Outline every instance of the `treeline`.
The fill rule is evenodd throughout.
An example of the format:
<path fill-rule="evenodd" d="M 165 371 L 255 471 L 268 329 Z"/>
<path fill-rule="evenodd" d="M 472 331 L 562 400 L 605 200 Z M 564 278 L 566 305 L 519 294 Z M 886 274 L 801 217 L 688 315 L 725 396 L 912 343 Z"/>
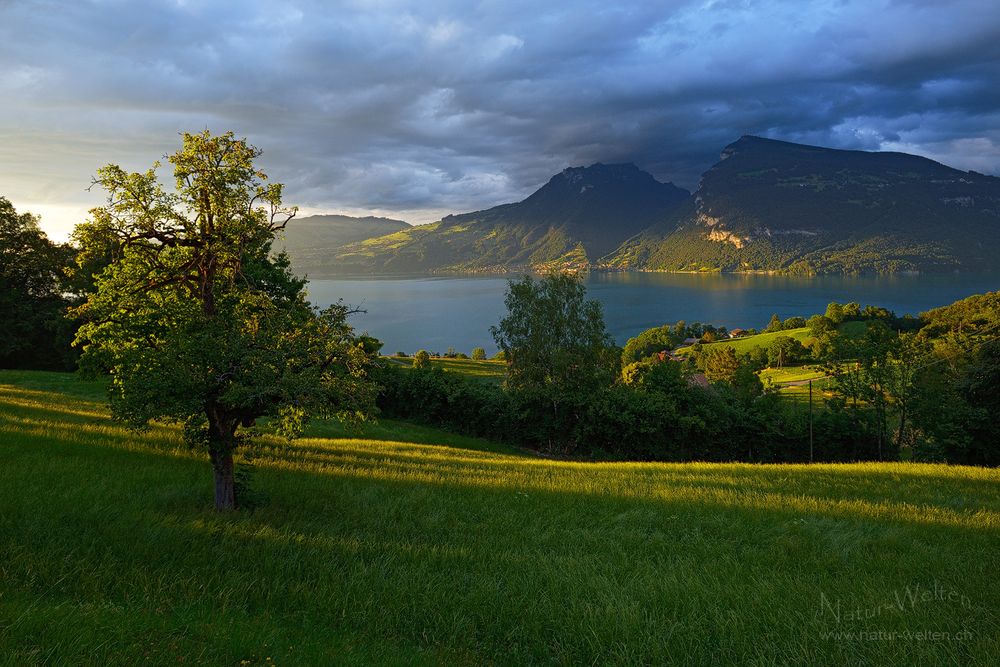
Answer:
<path fill-rule="evenodd" d="M 898 460 L 903 450 L 916 460 L 988 465 L 1000 464 L 1000 429 L 994 416 L 1000 408 L 993 389 L 1000 385 L 1000 294 L 981 295 L 914 317 L 900 317 L 881 307 L 831 303 L 825 314 L 769 324 L 771 332 L 807 325 L 810 334 L 805 342 L 778 335 L 767 348 L 755 347 L 738 354 L 732 346 L 698 345 L 683 362 L 663 355 L 693 335 L 713 331 L 704 325 L 671 324 L 645 331 L 618 350 L 609 342 L 597 303 L 585 301 L 583 287 L 569 276 L 550 276 L 537 283 L 528 278 L 512 285 L 507 300 L 509 314 L 493 332 L 498 346 L 508 357 L 508 378 L 500 387 L 430 367 L 411 370 L 388 366 L 379 370 L 381 392 L 377 403 L 385 415 L 430 424 L 556 454 L 638 460 L 687 460 L 764 462 Z M 812 411 L 763 386 L 758 374 L 762 368 L 805 361 L 822 364 L 833 377 L 832 396 Z"/>
<path fill-rule="evenodd" d="M 376 376 L 382 387 L 377 403 L 383 415 L 448 428 L 456 431 L 555 454 L 632 460 L 691 461 L 803 462 L 810 460 L 808 415 L 791 407 L 775 393 L 765 393 L 756 377 L 745 385 L 720 385 L 708 390 L 688 382 L 677 363 L 649 363 L 635 369 L 628 379 L 583 392 L 557 387 L 500 387 L 435 368 L 409 370 L 391 366 L 383 367 Z M 813 457 L 815 461 L 847 461 L 878 459 L 877 444 L 865 414 L 843 409 L 831 409 L 815 414 Z"/>
<path fill-rule="evenodd" d="M 39 229 L 37 217 L 29 213 L 18 213 L 9 200 L 0 196 L 0 368 L 62 370 L 74 370 L 77 356 L 71 347 L 76 325 L 65 317 L 67 308 L 77 302 L 82 287 L 72 269 L 76 252 L 70 245 L 54 243 Z"/>

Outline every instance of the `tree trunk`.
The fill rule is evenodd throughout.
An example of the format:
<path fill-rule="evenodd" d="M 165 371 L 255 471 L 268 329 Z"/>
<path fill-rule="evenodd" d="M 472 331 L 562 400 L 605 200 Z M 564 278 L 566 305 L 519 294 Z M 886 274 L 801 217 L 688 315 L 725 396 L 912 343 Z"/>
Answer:
<path fill-rule="evenodd" d="M 215 510 L 220 511 L 230 511 L 235 509 L 236 505 L 235 493 L 233 456 L 231 451 L 212 455 L 215 483 Z"/>
<path fill-rule="evenodd" d="M 230 511 L 236 509 L 236 501 L 233 454 L 236 445 L 235 434 L 238 422 L 238 418 L 220 409 L 219 405 L 213 402 L 206 407 L 209 429 L 209 453 L 214 472 L 215 482 L 215 508 L 219 511 Z"/>
<path fill-rule="evenodd" d="M 900 421 L 896 441 L 897 449 L 901 450 L 903 446 L 903 440 L 905 433 L 905 428 L 907 416 L 906 409 L 906 402 L 900 402 Z"/>

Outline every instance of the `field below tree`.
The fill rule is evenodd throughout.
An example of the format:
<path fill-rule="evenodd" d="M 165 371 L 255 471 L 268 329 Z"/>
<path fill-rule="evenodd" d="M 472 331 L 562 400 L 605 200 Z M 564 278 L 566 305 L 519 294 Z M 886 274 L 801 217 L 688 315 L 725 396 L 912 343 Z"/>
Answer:
<path fill-rule="evenodd" d="M 548 460 L 489 442 L 387 421 L 358 436 L 322 422 L 293 444 L 265 437 L 255 456 L 255 489 L 266 498 L 257 509 L 226 515 L 212 511 L 211 470 L 203 455 L 186 448 L 177 427 L 156 424 L 143 434 L 124 430 L 108 418 L 101 385 L 58 373 L 0 372 L 0 653 L 12 664 L 213 664 L 446 663 L 909 664 L 993 664 L 1000 651 L 1000 581 L 996 576 L 1000 537 L 1000 473 L 995 469 L 910 464 L 790 465 L 589 463 Z"/>
<path fill-rule="evenodd" d="M 494 360 L 482 360 L 436 357 L 431 357 L 429 363 L 432 368 L 440 368 L 446 371 L 457 373 L 471 379 L 486 380 L 495 383 L 500 383 L 505 376 L 507 367 L 505 362 Z M 413 364 L 413 357 L 390 356 L 392 357 L 382 357 L 389 363 L 403 367 L 412 368 Z"/>

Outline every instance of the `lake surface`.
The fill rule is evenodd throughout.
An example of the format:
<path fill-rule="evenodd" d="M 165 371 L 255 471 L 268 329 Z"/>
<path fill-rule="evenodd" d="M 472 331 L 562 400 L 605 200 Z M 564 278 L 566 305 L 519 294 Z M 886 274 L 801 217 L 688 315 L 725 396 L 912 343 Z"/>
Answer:
<path fill-rule="evenodd" d="M 809 278 L 756 275 L 704 275 L 644 273 L 592 273 L 586 278 L 587 296 L 603 303 L 606 325 L 619 344 L 647 328 L 682 320 L 734 327 L 763 328 L 774 313 L 783 318 L 823 313 L 830 301 L 880 305 L 901 314 L 915 314 L 974 294 L 1000 290 L 1000 275 L 923 275 L 855 277 L 832 276 Z M 505 315 L 504 296 L 508 279 L 501 277 L 420 277 L 313 280 L 308 287 L 311 302 L 322 307 L 338 300 L 366 309 L 350 320 L 359 332 L 366 331 L 385 342 L 383 353 L 403 351 L 411 354 L 419 349 L 443 353 L 450 347 L 468 354 L 474 346 L 483 346 L 491 355 L 496 349 L 488 330 Z"/>

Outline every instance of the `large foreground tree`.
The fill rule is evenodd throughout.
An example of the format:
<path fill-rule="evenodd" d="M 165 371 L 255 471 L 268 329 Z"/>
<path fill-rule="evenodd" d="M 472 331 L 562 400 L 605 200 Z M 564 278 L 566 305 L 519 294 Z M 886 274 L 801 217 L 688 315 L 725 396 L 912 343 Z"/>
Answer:
<path fill-rule="evenodd" d="M 182 423 L 189 444 L 206 449 L 215 473 L 215 508 L 222 510 L 237 507 L 233 454 L 254 432 L 255 421 L 263 416 L 284 435 L 295 436 L 310 415 L 362 419 L 374 410 L 374 387 L 365 374 L 372 350 L 347 324 L 348 309 L 339 303 L 319 313 L 304 299 L 304 282 L 291 275 L 286 258 L 269 254 L 275 235 L 295 216 L 295 209 L 282 206 L 282 185 L 266 182 L 266 176 L 253 165 L 260 151 L 229 133 L 216 137 L 207 132 L 183 135 L 183 147 L 167 159 L 174 166 L 175 188 L 167 191 L 155 175 L 159 162 L 144 173 L 130 173 L 113 164 L 100 169 L 94 182 L 108 193 L 107 205 L 92 210 L 90 220 L 76 228 L 81 267 L 114 247 L 112 262 L 96 278 L 94 291 L 76 313 L 85 320 L 75 342 L 83 347 L 83 367 L 111 373 L 110 400 L 113 417 L 138 428 L 157 418 Z"/>

